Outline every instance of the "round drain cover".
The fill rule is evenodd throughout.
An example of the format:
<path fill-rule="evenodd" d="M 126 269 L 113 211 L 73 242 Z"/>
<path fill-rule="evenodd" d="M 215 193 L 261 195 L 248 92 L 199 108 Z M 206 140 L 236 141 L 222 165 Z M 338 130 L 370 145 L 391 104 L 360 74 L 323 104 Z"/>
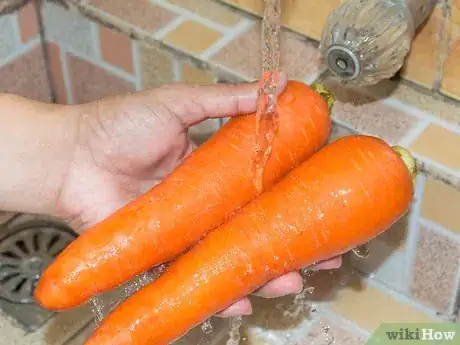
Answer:
<path fill-rule="evenodd" d="M 13 229 L 7 237 L 0 241 L 0 297 L 14 303 L 30 303 L 34 302 L 33 295 L 33 291 L 39 278 L 44 270 L 64 248 L 74 240 L 77 236 L 68 228 L 50 225 L 37 225 L 33 226 L 22 226 L 21 228 Z"/>

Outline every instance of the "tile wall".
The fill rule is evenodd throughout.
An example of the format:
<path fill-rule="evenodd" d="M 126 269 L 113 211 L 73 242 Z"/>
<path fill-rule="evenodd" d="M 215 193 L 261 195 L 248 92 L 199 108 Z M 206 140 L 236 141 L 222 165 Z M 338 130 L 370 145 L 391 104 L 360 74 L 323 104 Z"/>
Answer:
<path fill-rule="evenodd" d="M 336 94 L 338 101 L 333 111 L 334 129 L 330 140 L 357 132 L 381 137 L 390 143 L 407 146 L 418 160 L 422 172 L 417 179 L 416 196 L 410 212 L 386 233 L 370 243 L 370 256 L 363 260 L 348 254 L 343 270 L 317 273 L 306 278 L 307 284 L 316 290 L 307 296 L 316 311 L 311 313 L 312 318 L 286 321 L 283 312 L 299 306 L 293 296 L 269 302 L 255 298 L 255 314 L 245 320 L 246 344 L 276 344 L 289 334 L 297 345 L 313 343 L 322 337 L 333 336 L 338 344 L 348 345 L 363 344 L 369 333 L 383 321 L 457 321 L 458 308 L 460 241 L 460 77 L 457 66 L 460 61 L 460 0 L 443 0 L 417 36 L 400 78 L 383 82 L 374 87 L 362 88 L 343 87 L 330 80 L 324 81 Z M 0 91 L 22 92 L 27 96 L 50 101 L 53 94 L 58 103 L 79 103 L 92 101 L 108 95 L 155 87 L 172 82 L 208 84 L 225 81 L 237 82 L 256 79 L 260 71 L 260 15 L 263 10 L 263 0 L 69 0 L 70 9 L 48 1 L 43 8 L 47 53 L 52 89 L 48 87 L 38 35 L 31 3 L 13 15 L 0 17 L 2 41 L 0 48 Z M 289 0 L 284 3 L 283 21 L 286 27 L 282 34 L 282 66 L 290 78 L 312 83 L 319 75 L 318 40 L 327 15 L 342 0 L 305 1 Z M 209 120 L 191 129 L 192 138 L 200 142 L 206 140 L 221 124 L 215 120 Z M 81 324 L 54 343 L 80 345 L 85 334 L 80 334 Z M 227 322 L 213 320 L 218 333 L 226 335 Z M 190 334 L 191 343 L 206 343 L 193 337 L 203 337 L 203 332 L 196 330 Z M 225 344 L 223 339 L 214 339 L 213 344 Z"/>

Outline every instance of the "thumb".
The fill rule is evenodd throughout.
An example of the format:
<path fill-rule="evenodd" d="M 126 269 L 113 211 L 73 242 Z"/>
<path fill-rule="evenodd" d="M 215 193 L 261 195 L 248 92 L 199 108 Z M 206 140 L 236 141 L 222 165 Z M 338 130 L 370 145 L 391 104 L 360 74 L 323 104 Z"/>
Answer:
<path fill-rule="evenodd" d="M 150 96 L 159 100 L 162 105 L 166 107 L 182 120 L 186 126 L 191 126 L 210 118 L 229 117 L 247 114 L 256 111 L 257 107 L 257 99 L 260 83 L 257 81 L 249 83 L 242 83 L 234 84 L 226 83 L 210 85 L 198 85 L 174 84 L 152 90 Z M 287 82 L 287 76 L 281 71 L 276 78 L 277 84 L 277 94 L 280 94 L 285 89 Z"/>

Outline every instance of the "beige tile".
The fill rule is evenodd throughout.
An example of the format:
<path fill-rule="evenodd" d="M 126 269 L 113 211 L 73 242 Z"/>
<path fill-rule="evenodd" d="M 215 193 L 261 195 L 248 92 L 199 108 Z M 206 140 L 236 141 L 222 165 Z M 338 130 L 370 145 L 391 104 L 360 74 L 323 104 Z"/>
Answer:
<path fill-rule="evenodd" d="M 425 25 L 417 35 L 412 42 L 411 50 L 408 55 L 405 64 L 402 69 L 401 73 L 403 77 L 426 87 L 431 88 L 435 80 L 438 68 L 438 58 L 440 38 L 443 32 L 444 16 L 442 8 L 436 8 L 428 20 Z"/>
<path fill-rule="evenodd" d="M 201 54 L 220 39 L 224 35 L 196 21 L 190 20 L 185 21 L 176 28 L 167 33 L 163 39 L 165 43 L 172 45 L 177 48 L 193 54 Z"/>
<path fill-rule="evenodd" d="M 70 75 L 72 83 L 72 88 L 74 103 L 84 103 L 89 102 L 109 96 L 124 93 L 135 91 L 134 85 L 87 61 L 69 54 L 67 56 Z"/>
<path fill-rule="evenodd" d="M 430 229 L 422 226 L 418 243 L 416 258 L 413 269 L 411 288 L 412 296 L 426 305 L 446 314 L 450 312 L 451 306 L 456 293 L 460 255 L 460 245 L 452 239 L 437 233 Z"/>
<path fill-rule="evenodd" d="M 421 209 L 421 216 L 427 219 L 435 222 L 447 229 L 460 233 L 460 191 L 443 183 L 440 181 L 428 177 L 425 184 L 424 196 L 423 197 Z"/>
<path fill-rule="evenodd" d="M 152 3 L 151 1 L 147 0 L 119 1 L 120 0 L 88 0 L 89 4 L 118 18 L 130 24 L 152 33 L 162 28 L 178 15 Z"/>
<path fill-rule="evenodd" d="M 26 43 L 31 39 L 37 36 L 39 32 L 39 27 L 37 19 L 36 7 L 35 2 L 29 2 L 18 11 L 18 17 L 20 32 L 21 39 L 22 43 Z"/>
<path fill-rule="evenodd" d="M 191 63 L 186 61 L 181 61 L 181 81 L 185 83 L 205 85 L 213 84 L 216 82 L 216 78 L 213 74 L 208 71 L 205 71 L 195 66 Z"/>
<path fill-rule="evenodd" d="M 223 2 L 231 5 L 248 12 L 259 15 L 262 15 L 264 10 L 264 0 L 220 0 Z"/>
<path fill-rule="evenodd" d="M 48 102 L 51 101 L 51 94 L 47 76 L 42 52 L 40 44 L 37 44 L 32 50 L 19 57 L 15 60 L 6 65 L 0 67 L 0 92 L 7 92 L 16 94 L 36 100 Z"/>
<path fill-rule="evenodd" d="M 142 88 L 145 89 L 154 88 L 169 83 L 173 82 L 174 78 L 173 69 L 173 56 L 168 52 L 163 51 L 151 46 L 145 45 L 140 45 L 140 56 L 141 74 Z"/>
<path fill-rule="evenodd" d="M 227 6 L 225 6 L 214 0 L 168 0 L 169 3 L 174 4 L 193 12 L 199 15 L 204 18 L 208 19 L 225 26 L 233 26 L 238 23 L 241 19 L 241 15 L 236 12 L 232 10 Z"/>
<path fill-rule="evenodd" d="M 307 336 L 296 344 L 297 345 L 329 344 L 348 345 L 364 345 L 365 341 L 364 337 L 349 328 L 351 327 L 343 322 L 332 320 L 326 317 L 318 319 L 308 332 Z"/>
<path fill-rule="evenodd" d="M 211 58 L 213 61 L 247 77 L 253 79 L 259 78 L 261 71 L 261 22 L 257 21 L 252 29 L 240 35 Z M 296 34 L 284 30 L 281 34 L 280 40 L 281 50 L 281 67 L 287 74 L 289 78 L 293 79 L 302 80 L 314 73 L 319 65 L 319 53 L 317 49 L 313 44 L 302 39 Z"/>
<path fill-rule="evenodd" d="M 114 66 L 124 70 L 129 73 L 134 73 L 133 60 L 133 45 L 131 39 L 125 35 L 117 32 L 102 25 L 99 25 L 99 30 L 100 48 L 102 57 L 105 61 Z"/>
<path fill-rule="evenodd" d="M 445 62 L 441 84 L 441 92 L 456 99 L 460 99 L 460 71 L 458 67 L 458 62 L 460 59 L 460 0 L 453 0 L 452 3 L 450 41 L 449 53 Z"/>
<path fill-rule="evenodd" d="M 333 118 L 345 123 L 356 131 L 380 137 L 391 143 L 396 143 L 406 135 L 417 121 L 414 117 L 386 105 L 374 97 L 364 93 L 356 88 L 343 86 L 331 80 L 325 80 L 324 83 L 335 95 L 337 100 L 332 111 Z"/>
<path fill-rule="evenodd" d="M 61 58 L 61 53 L 60 49 L 58 45 L 52 42 L 47 42 L 49 66 L 52 78 L 53 86 L 56 97 L 56 102 L 60 104 L 68 104 L 67 89 L 65 85 L 64 78 L 62 63 Z"/>
<path fill-rule="evenodd" d="M 341 4 L 342 0 L 305 1 L 291 1 L 293 0 L 283 2 L 282 15 L 282 24 L 289 28 L 316 40 L 321 40 L 322 31 L 325 25 L 330 12 Z"/>
<path fill-rule="evenodd" d="M 436 321 L 408 304 L 403 303 L 397 300 L 388 293 L 373 286 L 365 284 L 356 280 L 350 279 L 348 285 L 338 292 L 335 299 L 330 303 L 330 310 L 355 323 L 358 327 L 371 332 L 377 328 L 383 322 L 431 322 Z"/>
<path fill-rule="evenodd" d="M 431 124 L 409 147 L 413 152 L 430 159 L 453 170 L 460 170 L 460 135 L 445 128 L 434 124 Z"/>

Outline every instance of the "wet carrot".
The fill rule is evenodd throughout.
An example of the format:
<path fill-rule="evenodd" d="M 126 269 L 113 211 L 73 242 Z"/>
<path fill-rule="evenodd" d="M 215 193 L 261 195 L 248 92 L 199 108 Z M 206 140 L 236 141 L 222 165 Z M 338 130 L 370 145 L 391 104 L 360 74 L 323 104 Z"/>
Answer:
<path fill-rule="evenodd" d="M 114 288 L 147 269 L 172 259 L 195 243 L 208 231 L 223 223 L 237 210 L 253 199 L 257 194 L 252 173 L 252 161 L 256 143 L 255 137 L 256 115 L 250 114 L 234 118 L 205 143 L 196 150 L 160 184 L 83 233 L 77 240 L 70 244 L 44 272 L 35 291 L 35 298 L 43 307 L 54 310 L 64 310 L 80 305 L 94 295 Z M 311 87 L 299 82 L 290 81 L 278 100 L 279 127 L 273 142 L 273 149 L 264 174 L 264 186 L 268 187 L 323 146 L 330 132 L 330 121 L 329 112 L 334 97 L 326 90 L 318 86 Z"/>
<path fill-rule="evenodd" d="M 268 281 L 281 275 L 310 265 L 316 262 L 345 252 L 372 239 L 387 229 L 408 211 L 413 195 L 413 159 L 403 149 L 393 149 L 380 139 L 364 136 L 354 136 L 341 139 L 327 146 L 292 171 L 276 185 L 251 202 L 229 221 L 210 233 L 189 251 L 172 263 L 162 276 L 129 298 L 110 314 L 84 345 L 167 345 L 212 315 L 226 308 L 236 301 L 257 289 Z"/>

